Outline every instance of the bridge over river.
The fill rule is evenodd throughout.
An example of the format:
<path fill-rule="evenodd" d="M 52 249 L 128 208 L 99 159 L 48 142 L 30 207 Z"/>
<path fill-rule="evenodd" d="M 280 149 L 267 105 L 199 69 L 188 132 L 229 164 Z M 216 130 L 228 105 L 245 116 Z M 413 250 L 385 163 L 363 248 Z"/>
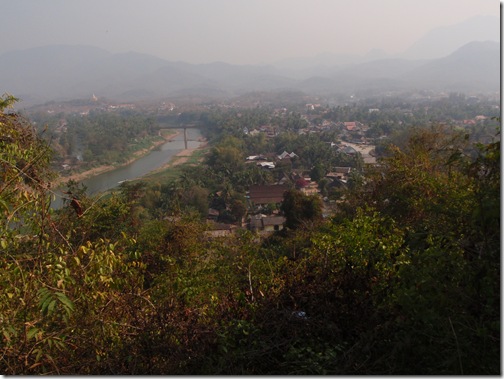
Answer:
<path fill-rule="evenodd" d="M 139 178 L 161 167 L 167 163 L 180 152 L 187 149 L 194 149 L 201 146 L 203 139 L 199 129 L 195 128 L 187 127 L 182 134 L 183 128 L 169 128 L 176 129 L 179 133 L 161 146 L 153 150 L 146 155 L 136 160 L 129 164 L 84 180 L 82 182 L 87 188 L 87 193 L 91 195 L 107 191 L 118 186 L 123 182 Z M 55 209 L 62 205 L 62 200 L 65 196 L 61 192 L 52 205 Z"/>
<path fill-rule="evenodd" d="M 183 130 L 184 145 L 184 149 L 188 149 L 188 141 L 190 141 L 187 130 L 190 129 L 200 129 L 200 127 L 195 124 L 185 124 L 183 125 L 172 126 L 170 125 L 164 125 L 162 129 L 163 130 Z"/>

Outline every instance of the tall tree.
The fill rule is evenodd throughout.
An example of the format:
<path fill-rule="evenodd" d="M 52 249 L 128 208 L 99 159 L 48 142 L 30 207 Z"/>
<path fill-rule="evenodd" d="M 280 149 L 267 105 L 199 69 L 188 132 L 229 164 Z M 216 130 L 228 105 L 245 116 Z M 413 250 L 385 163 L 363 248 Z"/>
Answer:
<path fill-rule="evenodd" d="M 322 216 L 322 203 L 319 197 L 315 195 L 310 195 L 308 196 L 297 190 L 293 189 L 285 192 L 281 208 L 286 218 L 286 226 L 292 229 L 295 229 L 301 226 L 308 226 L 321 220 Z"/>

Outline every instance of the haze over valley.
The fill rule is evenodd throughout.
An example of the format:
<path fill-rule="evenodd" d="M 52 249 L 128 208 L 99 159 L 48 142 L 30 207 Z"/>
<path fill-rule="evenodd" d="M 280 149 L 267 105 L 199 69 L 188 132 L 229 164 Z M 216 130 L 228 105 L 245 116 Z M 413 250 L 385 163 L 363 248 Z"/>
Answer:
<path fill-rule="evenodd" d="M 0 61 L 0 373 L 7 375 L 458 375 L 502 375 L 501 100 L 500 3 L 491 0 L 16 0 L 2 4 Z"/>
<path fill-rule="evenodd" d="M 396 36 L 381 41 L 374 47 L 360 53 L 348 53 L 350 48 L 336 47 L 344 41 L 355 41 L 354 50 L 361 35 L 371 37 L 386 30 L 387 11 L 381 15 L 382 25 L 360 14 L 351 30 L 343 34 L 338 28 L 338 18 L 334 18 L 334 28 L 327 27 L 323 35 L 314 27 L 305 27 L 305 34 L 314 37 L 310 42 L 303 41 L 292 31 L 292 40 L 275 38 L 275 29 L 270 24 L 258 25 L 255 37 L 263 50 L 271 44 L 271 51 L 299 45 L 296 53 L 281 59 L 275 59 L 273 54 L 263 57 L 260 63 L 253 59 L 246 64 L 226 60 L 224 53 L 220 59 L 211 60 L 213 49 L 226 40 L 224 34 L 219 34 L 221 41 L 209 39 L 206 48 L 196 44 L 205 40 L 205 33 L 197 40 L 182 28 L 177 36 L 178 41 L 188 40 L 186 48 L 208 50 L 208 62 L 200 63 L 168 58 L 134 49 L 136 40 L 132 40 L 129 52 L 115 52 L 106 46 L 107 34 L 100 40 L 77 38 L 81 43 L 69 44 L 63 34 L 58 39 L 41 30 L 41 38 L 46 35 L 46 42 L 34 47 L 0 49 L 0 90 L 13 94 L 22 100 L 18 106 L 28 106 L 53 100 L 57 101 L 95 96 L 121 101 L 157 100 L 166 98 L 195 96 L 208 99 L 228 99 L 247 92 L 262 91 L 298 91 L 311 95 L 324 95 L 379 94 L 429 90 L 438 92 L 497 93 L 500 86 L 500 27 L 498 15 L 481 14 L 468 17 L 456 23 L 446 23 L 426 30 L 393 52 L 387 52 L 382 48 L 409 29 L 396 29 Z M 293 19 L 278 20 L 277 27 L 279 35 L 287 35 L 282 26 L 310 17 L 323 19 L 322 14 L 311 10 L 305 17 L 292 13 Z M 229 52 L 238 47 L 253 49 L 245 37 L 242 41 L 229 40 Z M 144 36 L 150 45 L 157 37 L 145 30 Z M 271 43 L 264 39 L 261 29 L 271 30 Z M 48 9 L 65 10 L 66 6 L 58 8 L 56 3 L 48 2 Z M 399 13 L 407 10 L 406 3 L 401 3 L 394 11 Z M 237 34 L 244 33 L 243 26 L 233 26 Z M 109 19 L 110 30 L 114 30 L 115 21 Z M 315 45 L 320 49 L 317 54 L 310 53 Z M 215 30 L 208 26 L 209 37 Z M 353 7 L 341 8 L 353 13 Z M 19 10 L 30 16 L 27 8 Z M 253 13 L 244 17 L 260 17 Z M 410 13 L 401 13 L 405 17 L 412 17 Z M 325 46 L 319 43 L 321 39 L 327 41 Z M 82 26 L 76 21 L 75 30 Z M 44 21 L 33 21 L 36 26 Z M 25 33 L 20 31 L 19 41 Z M 328 39 L 332 30 L 335 35 Z M 434 5 L 431 12 L 438 11 Z M 170 55 L 177 56 L 174 49 Z M 217 6 L 226 5 L 218 1 Z M 160 47 L 165 42 L 159 40 Z M 47 10 L 39 9 L 42 14 Z"/>

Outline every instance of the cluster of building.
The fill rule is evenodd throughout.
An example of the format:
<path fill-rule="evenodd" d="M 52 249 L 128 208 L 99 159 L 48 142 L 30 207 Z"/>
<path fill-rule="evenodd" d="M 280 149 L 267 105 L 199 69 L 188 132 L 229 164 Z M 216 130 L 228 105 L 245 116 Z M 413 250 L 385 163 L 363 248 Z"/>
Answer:
<path fill-rule="evenodd" d="M 247 218 L 242 220 L 241 226 L 217 222 L 219 215 L 219 211 L 209 208 L 207 219 L 209 221 L 210 229 L 206 235 L 210 237 L 222 237 L 232 234 L 239 227 L 246 228 L 262 236 L 266 236 L 272 233 L 283 229 L 286 220 L 280 209 L 285 193 L 293 186 L 305 195 L 317 195 L 321 197 L 318 183 L 302 173 L 295 171 L 289 174 L 284 174 L 283 177 L 274 184 L 255 185 L 251 185 L 246 194 L 246 198 Z M 324 177 L 329 181 L 328 186 L 345 187 L 352 171 L 352 167 L 336 167 Z"/>
<path fill-rule="evenodd" d="M 320 195 L 319 184 L 304 173 L 294 170 L 288 174 L 283 174 L 282 178 L 272 185 L 251 185 L 246 195 L 248 218 L 243 221 L 241 226 L 261 235 L 266 235 L 283 229 L 285 222 L 285 217 L 280 213 L 280 208 L 285 192 L 293 186 L 306 195 Z M 299 131 L 300 134 L 309 133 L 319 133 L 325 130 L 340 130 L 342 138 L 349 142 L 331 143 L 332 147 L 348 155 L 361 154 L 365 164 L 375 164 L 376 160 L 373 154 L 374 146 L 366 144 L 364 134 L 368 127 L 359 121 L 339 122 L 333 122 L 324 120 L 319 126 L 306 119 L 308 127 Z M 245 158 L 245 164 L 257 166 L 265 170 L 273 170 L 281 163 L 291 162 L 300 157 L 294 152 L 284 151 L 278 155 L 273 153 L 252 155 Z M 339 188 L 346 187 L 352 171 L 352 167 L 335 167 L 325 176 L 329 188 L 334 186 Z M 279 133 L 276 127 L 265 125 L 251 131 L 244 127 L 244 133 L 250 135 L 265 134 L 267 138 L 273 138 Z M 221 236 L 233 233 L 233 229 L 239 227 L 226 224 L 213 223 L 212 229 L 209 233 L 214 236 Z M 208 218 L 215 221 L 219 215 L 217 211 L 210 209 Z"/>
<path fill-rule="evenodd" d="M 273 154 L 259 155 L 255 155 L 246 157 L 246 164 L 254 163 L 258 166 L 262 168 L 269 169 L 275 169 L 277 161 L 290 161 L 298 156 L 294 152 L 288 153 L 285 150 L 283 153 L 277 156 Z"/>

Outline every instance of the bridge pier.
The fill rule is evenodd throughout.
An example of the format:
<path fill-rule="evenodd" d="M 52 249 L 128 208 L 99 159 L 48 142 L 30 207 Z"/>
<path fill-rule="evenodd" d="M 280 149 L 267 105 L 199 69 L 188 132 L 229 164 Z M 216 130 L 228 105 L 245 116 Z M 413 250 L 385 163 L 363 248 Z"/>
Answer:
<path fill-rule="evenodd" d="M 187 134 L 187 129 L 188 128 L 184 127 L 184 145 L 186 150 L 188 149 Z"/>

